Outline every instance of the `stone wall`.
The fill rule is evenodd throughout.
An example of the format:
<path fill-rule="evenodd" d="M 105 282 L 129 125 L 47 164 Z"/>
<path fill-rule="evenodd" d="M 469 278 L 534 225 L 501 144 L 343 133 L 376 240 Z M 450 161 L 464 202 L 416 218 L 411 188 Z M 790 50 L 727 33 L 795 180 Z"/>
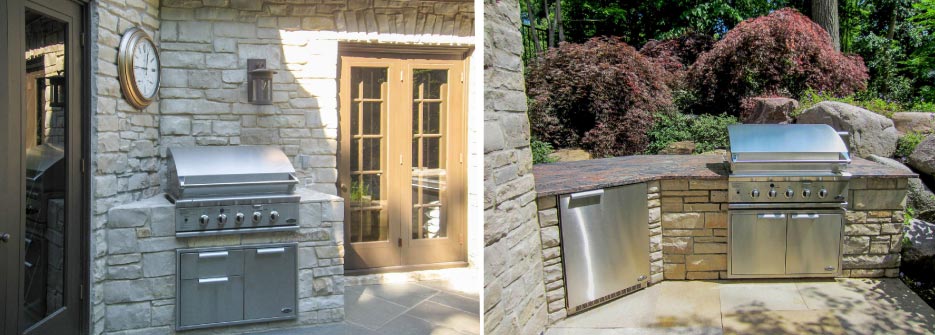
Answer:
<path fill-rule="evenodd" d="M 537 198 L 538 218 L 541 229 L 542 252 L 544 277 L 549 316 L 548 320 L 551 325 L 567 317 L 566 297 L 562 259 L 559 212 L 557 206 L 559 196 L 546 196 Z M 647 183 L 648 217 L 650 248 L 650 278 L 649 285 L 661 282 L 663 277 L 662 227 L 660 217 L 660 184 L 657 180 Z"/>
<path fill-rule="evenodd" d="M 899 274 L 900 254 L 904 232 L 904 214 L 908 185 L 908 178 L 856 178 L 851 180 L 849 188 L 850 207 L 845 216 L 844 245 L 842 267 L 844 277 L 895 277 Z"/>
<path fill-rule="evenodd" d="M 548 313 L 543 279 L 540 229 L 537 220 L 531 152 L 529 148 L 529 129 L 521 56 L 523 51 L 520 30 L 519 4 L 516 0 L 485 1 L 484 61 L 485 65 L 484 78 L 484 260 L 484 328 L 486 334 L 538 334 L 546 328 Z"/>
<path fill-rule="evenodd" d="M 162 2 L 160 43 L 163 78 L 160 91 L 161 109 L 160 130 L 162 155 L 167 147 L 199 145 L 271 145 L 280 147 L 291 158 L 306 186 L 330 194 L 336 194 L 338 130 L 338 46 L 342 42 L 473 45 L 473 2 L 405 1 L 336 1 L 316 0 L 294 1 L 226 1 L 170 0 Z M 267 59 L 267 68 L 277 71 L 273 81 L 273 104 L 264 106 L 248 103 L 246 61 L 251 58 Z"/>
<path fill-rule="evenodd" d="M 725 279 L 727 272 L 727 180 L 697 180 L 673 179 L 661 181 L 661 209 L 662 247 L 664 262 L 664 276 L 666 280 L 703 279 Z"/>
<path fill-rule="evenodd" d="M 300 209 L 300 230 L 290 232 L 184 238 L 176 238 L 174 228 L 175 207 L 161 195 L 109 209 L 108 217 L 106 268 L 93 269 L 104 273 L 105 279 L 99 284 L 104 287 L 103 302 L 106 312 L 104 334 L 144 333 L 149 334 L 174 334 L 176 309 L 176 248 L 187 248 L 298 242 L 299 292 L 298 320 L 276 322 L 223 328 L 224 333 L 237 333 L 312 324 L 343 321 L 344 317 L 343 234 L 343 201 L 339 198 L 303 189 L 300 193 L 303 199 Z M 186 331 L 185 334 L 217 333 L 218 329 L 201 331 Z"/>
<path fill-rule="evenodd" d="M 104 282 L 107 277 L 107 211 L 115 205 L 127 203 L 160 193 L 158 171 L 161 164 L 156 147 L 159 135 L 158 126 L 159 100 L 143 110 L 136 110 L 123 99 L 117 79 L 117 51 L 122 33 L 131 27 L 139 26 L 157 41 L 159 40 L 159 0 L 98 0 L 91 3 L 90 33 L 91 47 L 91 85 L 90 104 L 93 117 L 91 123 L 91 227 L 90 245 L 91 249 L 91 334 L 101 334 L 108 328 L 104 300 Z"/>

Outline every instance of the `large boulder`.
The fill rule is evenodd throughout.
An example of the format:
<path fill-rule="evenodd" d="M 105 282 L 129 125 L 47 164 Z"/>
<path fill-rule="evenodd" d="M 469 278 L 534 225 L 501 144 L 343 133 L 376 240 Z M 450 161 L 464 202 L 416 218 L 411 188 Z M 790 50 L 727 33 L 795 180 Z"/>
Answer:
<path fill-rule="evenodd" d="M 894 113 L 892 119 L 898 132 L 902 133 L 915 132 L 932 132 L 935 128 L 935 113 L 911 112 L 902 112 L 898 113 Z"/>
<path fill-rule="evenodd" d="M 742 122 L 749 124 L 787 124 L 792 122 L 792 113 L 799 106 L 799 102 L 795 99 L 778 97 L 774 98 L 765 98 L 759 97 L 757 98 L 752 98 L 752 109 L 744 111 L 744 115 L 742 115 Z"/>
<path fill-rule="evenodd" d="M 902 257 L 901 271 L 914 274 L 914 278 L 920 276 L 935 279 L 935 224 L 929 222 L 913 219 L 909 224 L 909 228 L 906 233 L 906 240 L 901 251 Z"/>
<path fill-rule="evenodd" d="M 667 145 L 664 149 L 660 150 L 659 154 L 674 155 L 689 155 L 693 153 L 696 147 L 695 143 L 691 141 L 680 141 L 676 142 L 673 142 Z"/>
<path fill-rule="evenodd" d="M 908 194 L 907 205 L 915 209 L 920 216 L 930 216 L 935 213 L 935 194 L 918 178 L 910 178 L 908 186 Z M 914 172 L 910 168 L 895 160 L 888 158 L 871 155 L 866 159 L 888 166 L 910 172 Z"/>
<path fill-rule="evenodd" d="M 890 119 L 862 108 L 844 103 L 825 101 L 819 103 L 808 109 L 798 116 L 796 122 L 802 124 L 827 124 L 839 131 L 845 131 L 849 132 L 847 143 L 851 153 L 859 157 L 866 157 L 873 155 L 884 157 L 889 157 L 894 154 L 898 137 L 897 131 Z"/>
<path fill-rule="evenodd" d="M 935 134 L 931 134 L 927 136 L 917 145 L 915 149 L 908 158 L 908 164 L 923 173 L 935 175 Z"/>

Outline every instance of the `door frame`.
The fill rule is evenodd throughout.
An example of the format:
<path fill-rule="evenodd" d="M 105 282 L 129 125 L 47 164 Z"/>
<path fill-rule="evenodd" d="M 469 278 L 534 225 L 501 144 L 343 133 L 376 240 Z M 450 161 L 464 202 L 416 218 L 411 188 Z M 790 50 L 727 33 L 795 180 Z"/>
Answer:
<path fill-rule="evenodd" d="M 66 146 L 67 196 L 66 213 L 74 218 L 67 227 L 66 240 L 67 250 L 78 250 L 74 260 L 66 261 L 65 308 L 57 312 L 63 319 L 51 320 L 51 326 L 74 330 L 81 335 L 90 332 L 90 289 L 89 242 L 90 202 L 90 181 L 88 177 L 90 144 L 90 48 L 84 47 L 90 44 L 87 33 L 90 29 L 90 8 L 88 0 L 0 0 L 0 17 L 8 24 L 0 26 L 0 45 L 9 46 L 0 56 L 0 101 L 7 101 L 0 106 L 0 122 L 4 135 L 0 135 L 0 157 L 19 157 L 18 164 L 0 164 L 0 189 L 17 191 L 0 193 L 0 217 L 9 218 L 0 224 L 0 230 L 11 233 L 10 242 L 0 244 L 0 270 L 14 275 L 0 277 L 0 334 L 19 334 L 23 322 L 21 309 L 23 304 L 22 290 L 24 283 L 22 275 L 25 212 L 23 196 L 26 185 L 22 177 L 25 167 L 25 158 L 23 150 L 23 95 L 21 82 L 25 64 L 23 57 L 25 26 L 24 15 L 18 14 L 28 7 L 44 14 L 67 22 L 69 26 L 66 35 L 67 66 L 72 75 L 67 78 Z M 30 327 L 26 333 L 30 333 L 36 328 Z"/>
<path fill-rule="evenodd" d="M 342 89 L 349 86 L 350 77 L 345 75 L 345 58 L 354 60 L 354 65 L 388 67 L 388 81 L 397 78 L 395 72 L 402 70 L 407 74 L 407 85 L 412 79 L 412 69 L 423 65 L 439 67 L 438 63 L 456 61 L 463 76 L 459 82 L 460 90 L 460 97 L 457 103 L 462 112 L 458 120 L 449 120 L 448 127 L 459 127 L 458 131 L 461 135 L 457 145 L 463 148 L 463 156 L 459 165 L 451 164 L 445 168 L 450 172 L 450 179 L 460 178 L 460 192 L 450 191 L 448 193 L 459 193 L 449 199 L 465 204 L 461 206 L 451 206 L 448 215 L 461 221 L 456 230 L 448 230 L 449 237 L 456 235 L 459 240 L 458 261 L 426 264 L 403 265 L 407 250 L 397 246 L 396 241 L 388 240 L 389 244 L 397 250 L 393 253 L 401 259 L 399 265 L 374 268 L 356 269 L 345 269 L 345 273 L 349 275 L 405 271 L 427 270 L 467 266 L 467 167 L 467 124 L 469 109 L 469 79 L 470 54 L 474 47 L 445 47 L 371 44 L 365 43 L 339 43 L 338 54 L 339 138 L 337 167 L 339 176 L 336 187 L 340 195 L 348 191 L 342 190 L 342 184 L 348 185 L 349 175 L 343 171 L 348 168 L 349 161 L 342 152 L 350 148 L 343 136 L 349 136 L 349 121 L 345 116 L 349 95 Z M 401 223 L 397 222 L 398 227 L 389 229 L 397 232 L 398 238 L 402 238 L 402 246 L 409 248 L 432 243 L 423 241 L 412 241 L 411 236 L 402 236 L 410 233 L 411 228 L 403 228 Z M 350 254 L 349 213 L 345 213 L 345 252 Z M 399 99 L 412 101 L 411 92 L 398 96 L 389 96 L 388 99 L 396 99 L 388 106 L 403 106 Z M 411 220 L 411 211 L 405 211 L 409 213 L 399 213 L 394 217 Z M 395 170 L 411 169 L 411 157 L 405 164 Z M 386 182 L 402 184 L 404 182 L 389 180 Z M 391 207 L 389 211 L 402 211 Z M 393 127 L 391 120 L 386 127 Z M 405 180 L 406 184 L 411 184 L 411 180 Z M 452 76 L 451 81 L 460 79 Z M 349 210 L 346 203 L 344 210 Z"/>

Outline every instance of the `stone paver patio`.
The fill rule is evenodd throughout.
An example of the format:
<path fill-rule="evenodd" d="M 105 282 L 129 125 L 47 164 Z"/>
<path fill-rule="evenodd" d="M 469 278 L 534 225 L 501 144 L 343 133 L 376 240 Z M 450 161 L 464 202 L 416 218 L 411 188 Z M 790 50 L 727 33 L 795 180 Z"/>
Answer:
<path fill-rule="evenodd" d="M 547 330 L 546 335 L 591 334 L 633 334 L 777 334 L 832 334 L 836 335 L 891 334 L 935 334 L 935 312 L 898 279 L 831 279 L 821 280 L 681 281 L 666 281 L 608 304 L 561 321 Z"/>
<path fill-rule="evenodd" d="M 298 335 L 302 334 L 333 335 L 353 334 L 357 335 L 386 334 L 414 335 L 445 334 L 462 335 L 479 334 L 480 328 L 478 291 L 462 288 L 447 281 L 424 281 L 416 282 L 353 286 L 347 286 L 345 290 L 345 308 L 346 322 L 287 330 L 276 330 L 256 333 L 252 335 Z"/>

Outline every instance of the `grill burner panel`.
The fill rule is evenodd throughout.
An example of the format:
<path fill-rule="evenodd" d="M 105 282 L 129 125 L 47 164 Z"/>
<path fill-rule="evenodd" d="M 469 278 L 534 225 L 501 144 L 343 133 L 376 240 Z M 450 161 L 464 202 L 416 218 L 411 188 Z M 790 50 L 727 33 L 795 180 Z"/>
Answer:
<path fill-rule="evenodd" d="M 298 181 L 290 161 L 282 151 L 267 147 L 235 146 L 231 147 L 197 147 L 168 149 L 168 173 L 167 198 L 176 205 L 176 237 L 298 230 L 300 196 L 293 194 Z"/>
<path fill-rule="evenodd" d="M 849 175 L 838 176 L 812 177 L 807 176 L 793 177 L 784 176 L 766 177 L 731 177 L 728 188 L 729 196 L 728 200 L 731 206 L 742 203 L 763 204 L 774 204 L 778 206 L 799 203 L 806 203 L 814 207 L 828 206 L 837 207 L 845 204 L 849 181 Z"/>

